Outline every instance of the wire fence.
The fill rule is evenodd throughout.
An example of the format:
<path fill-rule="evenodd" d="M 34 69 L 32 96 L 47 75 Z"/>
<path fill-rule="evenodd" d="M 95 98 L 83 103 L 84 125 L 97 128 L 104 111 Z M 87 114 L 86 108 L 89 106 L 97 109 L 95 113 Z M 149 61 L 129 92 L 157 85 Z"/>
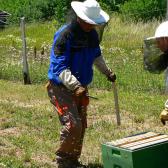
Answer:
<path fill-rule="evenodd" d="M 143 48 L 142 50 L 143 43 L 140 43 L 132 45 L 128 44 L 126 47 L 120 46 L 120 42 L 118 42 L 118 45 L 114 45 L 111 43 L 111 39 L 109 39 L 108 32 L 111 28 L 105 29 L 103 42 L 101 45 L 102 51 L 104 55 L 108 65 L 116 72 L 117 76 L 117 82 L 121 89 L 127 90 L 135 92 L 136 91 L 147 92 L 145 91 L 160 92 L 164 92 L 165 85 L 164 78 L 164 74 L 156 75 L 151 74 L 148 72 L 144 71 L 143 64 Z M 15 27 L 12 35 L 12 28 L 5 30 L 0 30 L 0 55 L 1 53 L 0 62 L 0 79 L 12 80 L 19 81 L 23 81 L 23 68 L 22 45 L 20 27 Z M 56 30 L 55 26 L 52 28 L 52 32 L 49 40 L 45 40 L 44 35 L 45 37 L 45 30 L 42 35 L 36 36 L 41 30 L 41 27 L 38 27 L 39 30 L 31 28 L 31 34 L 27 33 L 26 41 L 27 43 L 27 56 L 29 69 L 30 79 L 32 83 L 43 83 L 47 82 L 47 73 L 49 65 L 49 60 L 50 50 L 52 43 L 53 34 Z M 111 88 L 111 85 L 106 79 L 103 75 L 94 68 L 94 78 L 92 83 L 90 87 L 102 88 L 103 89 L 107 88 Z M 113 40 L 118 41 L 123 41 L 123 39 L 117 39 L 117 34 L 115 39 Z M 49 27 L 53 27 L 53 23 L 47 23 Z M 37 38 L 41 38 L 41 41 L 37 43 Z M 112 37 L 115 36 L 115 32 L 113 32 Z M 30 38 L 31 35 L 36 37 L 34 38 Z M 134 33 L 131 37 L 134 38 Z M 45 25 L 44 29 L 47 29 Z M 128 38 L 127 40 L 133 40 Z M 131 30 L 129 33 L 131 34 Z M 140 40 L 143 41 L 143 39 Z M 127 43 L 127 41 L 124 42 Z"/>

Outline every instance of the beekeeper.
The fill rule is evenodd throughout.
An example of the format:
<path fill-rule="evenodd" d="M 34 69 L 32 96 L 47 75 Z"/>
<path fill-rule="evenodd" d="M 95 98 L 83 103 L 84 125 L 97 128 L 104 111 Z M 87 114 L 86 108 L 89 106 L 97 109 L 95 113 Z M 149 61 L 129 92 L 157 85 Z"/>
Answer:
<path fill-rule="evenodd" d="M 156 36 L 145 39 L 144 57 L 144 61 L 146 69 L 154 73 L 160 73 L 164 71 L 165 70 L 167 71 L 166 74 L 166 83 L 168 84 L 168 68 L 167 70 L 168 64 L 168 21 L 165 21 L 158 26 L 155 33 L 155 35 Z M 168 99 L 165 104 L 165 109 L 161 112 L 160 117 L 161 120 L 164 125 L 166 120 L 168 120 Z"/>
<path fill-rule="evenodd" d="M 155 32 L 155 36 L 154 37 L 150 37 L 144 40 L 144 61 L 145 69 L 146 69 L 153 73 L 160 73 L 164 71 L 167 68 L 168 64 L 168 56 L 167 58 L 168 50 L 168 21 L 161 23 L 157 28 Z"/>
<path fill-rule="evenodd" d="M 50 64 L 48 74 L 49 82 L 47 85 L 48 94 L 50 98 L 51 102 L 55 107 L 57 111 L 62 127 L 60 134 L 60 144 L 58 149 L 56 152 L 56 160 L 59 168 L 81 168 L 86 166 L 81 164 L 78 160 L 81 154 L 83 138 L 84 138 L 85 129 L 87 126 L 87 107 L 89 103 L 89 96 L 87 86 L 91 83 L 93 75 L 93 63 L 107 78 L 107 79 L 113 82 L 116 80 L 116 76 L 112 70 L 107 66 L 102 55 L 101 50 L 99 44 L 100 43 L 97 32 L 95 31 L 95 27 L 100 25 L 105 24 L 109 21 L 109 15 L 101 9 L 99 3 L 95 0 L 87 0 L 83 2 L 73 1 L 71 4 L 71 6 L 77 16 L 75 21 L 72 22 L 61 27 L 55 34 L 50 56 Z"/>

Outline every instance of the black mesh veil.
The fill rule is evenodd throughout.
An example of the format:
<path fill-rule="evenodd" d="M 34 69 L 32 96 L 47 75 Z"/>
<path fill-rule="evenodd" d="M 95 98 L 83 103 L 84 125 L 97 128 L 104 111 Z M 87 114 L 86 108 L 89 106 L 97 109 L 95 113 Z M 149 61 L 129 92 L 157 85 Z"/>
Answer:
<path fill-rule="evenodd" d="M 102 40 L 104 29 L 105 28 L 107 24 L 100 24 L 102 25 L 97 25 L 95 28 L 95 29 L 97 33 L 99 38 L 99 42 L 103 41 Z"/>
<path fill-rule="evenodd" d="M 168 52 L 163 53 L 158 47 L 156 41 L 156 39 L 154 38 L 148 38 L 144 40 L 144 69 L 147 70 L 152 73 L 160 73 L 162 72 L 167 68 L 168 64 Z"/>
<path fill-rule="evenodd" d="M 76 22 L 77 18 L 77 16 L 73 9 L 72 8 L 68 10 L 66 17 L 66 23 L 71 23 Z"/>
<path fill-rule="evenodd" d="M 71 8 L 67 13 L 66 19 L 66 23 L 71 23 L 76 22 L 77 18 L 77 16 L 73 9 Z M 95 28 L 95 29 L 97 33 L 99 38 L 99 42 L 103 41 L 102 40 L 104 29 L 107 24 L 105 23 L 106 24 L 97 25 Z"/>

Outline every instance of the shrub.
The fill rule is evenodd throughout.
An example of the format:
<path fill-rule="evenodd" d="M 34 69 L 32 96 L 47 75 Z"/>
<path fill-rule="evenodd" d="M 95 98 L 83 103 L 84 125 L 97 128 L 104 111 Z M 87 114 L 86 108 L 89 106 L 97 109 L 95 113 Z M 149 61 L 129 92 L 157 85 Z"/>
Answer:
<path fill-rule="evenodd" d="M 28 22 L 29 21 L 35 20 L 39 18 L 40 18 L 41 14 L 42 14 L 40 10 L 36 10 L 38 9 L 36 8 L 39 1 L 37 0 L 38 1 L 28 0 L 5 0 L 7 1 L 3 1 L 1 5 L 1 9 L 6 11 L 12 14 L 10 18 L 10 22 L 13 23 L 18 23 L 20 18 L 24 16 Z"/>
<path fill-rule="evenodd" d="M 13 15 L 10 18 L 10 22 L 13 23 L 18 23 L 20 18 L 24 16 L 26 19 L 26 21 L 33 21 L 50 20 L 55 19 L 61 22 L 65 21 L 65 18 L 66 14 L 70 8 L 70 4 L 72 0 L 43 0 L 45 1 L 37 0 L 7 0 L 1 2 L 1 10 L 5 10 Z M 118 11 L 122 13 L 122 14 L 126 19 L 130 18 L 136 20 L 143 20 L 145 21 L 150 20 L 154 18 L 161 18 L 165 16 L 166 10 L 166 0 L 113 0 L 98 0 L 98 1 L 103 9 L 109 12 L 112 11 L 118 12 Z M 82 0 L 77 0 L 80 1 L 84 1 Z"/>
<path fill-rule="evenodd" d="M 134 19 L 132 20 L 137 21 L 141 20 L 146 21 L 151 20 L 155 18 L 158 19 L 162 19 L 166 14 L 166 0 L 130 0 L 130 1 L 123 3 L 125 4 L 121 6 L 120 11 L 121 12 L 123 17 L 128 20 L 129 19 Z"/>
<path fill-rule="evenodd" d="M 125 3 L 123 2 L 129 1 L 127 0 L 98 0 L 102 8 L 103 8 L 110 11 L 119 11 L 121 5 Z"/>
<path fill-rule="evenodd" d="M 24 16 L 25 17 L 27 21 L 46 20 L 51 20 L 54 18 L 60 22 L 65 21 L 65 18 L 66 14 L 70 8 L 70 4 L 72 0 L 43 0 L 45 1 L 37 0 L 7 0 L 1 2 L 1 9 L 6 11 L 12 14 L 12 15 L 10 18 L 10 22 L 13 23 L 18 23 L 20 18 Z M 110 11 L 110 10 L 114 11 L 118 11 L 121 3 L 122 4 L 127 0 L 98 0 L 103 9 Z M 84 1 L 82 0 L 77 0 L 80 1 Z"/>

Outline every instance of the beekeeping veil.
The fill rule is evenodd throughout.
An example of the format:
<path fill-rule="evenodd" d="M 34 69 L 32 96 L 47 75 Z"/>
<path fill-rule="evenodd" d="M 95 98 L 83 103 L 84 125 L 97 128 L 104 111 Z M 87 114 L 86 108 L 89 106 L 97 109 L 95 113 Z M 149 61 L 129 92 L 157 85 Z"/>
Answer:
<path fill-rule="evenodd" d="M 74 1 L 71 2 L 71 6 L 74 12 L 74 13 L 71 11 L 72 18 L 75 19 L 74 14 L 80 18 L 87 23 L 95 25 L 95 28 L 97 32 L 99 37 L 99 41 L 103 40 L 102 39 L 102 37 L 104 30 L 104 29 L 106 25 L 109 20 L 109 16 L 106 12 L 102 10 L 99 4 L 96 0 L 85 0 L 84 2 Z"/>
<path fill-rule="evenodd" d="M 158 40 L 162 38 L 163 41 L 165 37 L 168 37 L 168 21 L 166 21 L 159 25 L 160 26 L 156 29 L 155 36 L 153 37 L 151 37 L 144 39 L 144 68 L 150 72 L 155 73 L 160 73 L 166 69 L 168 65 L 168 53 L 167 51 L 165 52 L 162 51 L 161 48 L 158 43 Z"/>

